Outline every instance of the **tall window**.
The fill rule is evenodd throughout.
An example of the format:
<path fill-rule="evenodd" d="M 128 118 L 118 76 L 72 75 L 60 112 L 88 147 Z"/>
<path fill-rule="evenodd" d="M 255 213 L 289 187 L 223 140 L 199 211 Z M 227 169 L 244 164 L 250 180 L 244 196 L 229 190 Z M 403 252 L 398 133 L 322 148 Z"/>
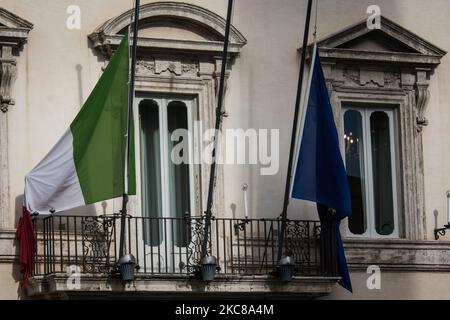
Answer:
<path fill-rule="evenodd" d="M 348 222 L 351 235 L 367 237 L 399 237 L 397 196 L 395 139 L 394 122 L 394 112 L 390 109 L 358 108 L 344 108 L 344 140 L 346 169 L 352 197 L 352 214 Z"/>
<path fill-rule="evenodd" d="M 165 99 L 142 99 L 139 103 L 140 133 L 142 214 L 145 218 L 144 229 L 144 242 L 150 246 L 185 247 L 188 240 L 185 224 L 182 219 L 194 211 L 193 198 L 194 193 L 193 182 L 192 163 L 173 163 L 171 155 L 175 146 L 187 137 L 178 135 L 174 141 L 172 134 L 177 129 L 191 129 L 191 108 L 190 101 Z M 189 159 L 192 145 L 191 141 L 183 141 L 189 147 L 179 152 L 190 153 L 185 156 L 181 154 L 182 158 Z M 165 222 L 161 218 L 170 218 Z"/>

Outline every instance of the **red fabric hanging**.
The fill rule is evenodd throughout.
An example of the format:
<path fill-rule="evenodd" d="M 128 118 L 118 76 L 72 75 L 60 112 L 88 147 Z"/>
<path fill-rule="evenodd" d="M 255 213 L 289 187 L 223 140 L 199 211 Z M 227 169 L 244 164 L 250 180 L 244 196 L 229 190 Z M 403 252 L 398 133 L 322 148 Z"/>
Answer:
<path fill-rule="evenodd" d="M 34 258 L 36 251 L 36 240 L 33 223 L 31 217 L 31 215 L 25 207 L 23 207 L 23 213 L 21 218 L 20 218 L 18 227 L 16 233 L 16 235 L 19 241 L 19 253 L 20 271 L 22 275 L 22 282 L 21 284 L 25 289 L 28 285 L 28 280 L 32 273 L 34 266 Z"/>

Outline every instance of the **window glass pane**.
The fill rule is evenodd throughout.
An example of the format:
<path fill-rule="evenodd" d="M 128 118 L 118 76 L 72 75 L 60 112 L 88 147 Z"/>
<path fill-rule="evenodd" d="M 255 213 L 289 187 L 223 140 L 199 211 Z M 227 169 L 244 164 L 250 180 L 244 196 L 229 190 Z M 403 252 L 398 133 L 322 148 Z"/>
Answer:
<path fill-rule="evenodd" d="M 344 138 L 346 170 L 351 192 L 352 210 L 352 214 L 349 219 L 349 228 L 352 234 L 359 235 L 364 234 L 367 229 L 366 204 L 365 195 L 364 172 L 364 149 L 362 117 L 361 113 L 355 110 L 347 110 L 344 115 Z"/>
<path fill-rule="evenodd" d="M 371 148 L 372 158 L 374 198 L 375 220 L 375 228 L 377 233 L 381 235 L 389 235 L 393 233 L 394 229 L 394 210 L 393 197 L 392 174 L 391 151 L 389 117 L 386 112 L 377 111 L 372 113 L 370 117 L 371 137 Z"/>
<path fill-rule="evenodd" d="M 155 246 L 161 244 L 163 233 L 161 220 L 153 218 L 161 217 L 162 213 L 162 200 L 161 167 L 159 115 L 158 106 L 156 102 L 152 100 L 145 100 L 140 103 L 139 108 L 141 133 L 141 160 L 142 202 L 144 222 L 143 228 L 144 236 L 144 242 L 148 245 Z"/>
<path fill-rule="evenodd" d="M 168 104 L 167 111 L 169 142 L 169 163 L 170 217 L 178 218 L 175 223 L 175 235 L 174 239 L 177 246 L 185 246 L 187 241 L 186 236 L 186 226 L 181 219 L 187 214 L 189 215 L 191 210 L 190 205 L 190 190 L 189 167 L 188 158 L 189 160 L 189 143 L 187 135 L 188 121 L 187 106 L 182 102 L 174 101 Z M 171 137 L 173 132 L 178 129 L 185 129 L 184 134 L 179 137 L 176 141 L 172 141 Z M 174 153 L 183 159 L 182 163 L 174 163 L 171 157 L 173 148 L 178 145 Z"/>

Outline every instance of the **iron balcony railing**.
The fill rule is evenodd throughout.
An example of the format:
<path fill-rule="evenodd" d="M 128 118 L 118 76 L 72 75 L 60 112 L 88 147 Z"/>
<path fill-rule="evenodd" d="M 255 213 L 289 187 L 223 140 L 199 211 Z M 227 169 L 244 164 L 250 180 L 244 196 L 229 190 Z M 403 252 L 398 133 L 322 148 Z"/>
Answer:
<path fill-rule="evenodd" d="M 46 275 L 54 273 L 70 273 L 75 272 L 100 274 L 112 274 L 119 255 L 120 215 L 102 216 L 79 216 L 53 215 L 47 217 L 34 219 L 37 244 L 34 275 Z M 205 217 L 165 218 L 135 217 L 127 216 L 126 221 L 125 252 L 133 254 L 137 261 L 137 274 L 166 274 L 190 276 L 199 274 Z M 219 274 L 230 275 L 261 275 L 273 273 L 277 265 L 277 256 L 278 234 L 281 224 L 280 219 L 252 219 L 214 218 L 211 222 L 208 246 L 208 254 L 216 256 L 219 263 Z M 319 221 L 288 220 L 283 252 L 295 256 L 297 275 L 304 276 L 336 276 L 336 260 L 333 228 L 322 228 Z"/>

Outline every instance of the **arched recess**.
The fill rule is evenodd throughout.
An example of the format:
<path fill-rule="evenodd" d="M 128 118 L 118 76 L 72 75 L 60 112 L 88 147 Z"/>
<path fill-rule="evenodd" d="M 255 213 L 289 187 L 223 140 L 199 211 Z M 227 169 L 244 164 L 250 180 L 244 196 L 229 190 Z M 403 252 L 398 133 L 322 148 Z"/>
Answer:
<path fill-rule="evenodd" d="M 193 101 L 193 119 L 201 122 L 202 129 L 214 128 L 216 101 L 216 96 L 221 67 L 221 58 L 226 22 L 224 18 L 206 9 L 190 4 L 175 2 L 158 2 L 145 4 L 140 7 L 139 30 L 136 73 L 136 95 L 147 95 L 191 97 Z M 105 22 L 89 36 L 94 48 L 100 52 L 107 61 L 110 57 L 117 47 L 130 24 L 133 12 L 130 10 Z M 205 208 L 206 196 L 209 180 L 209 165 L 198 165 L 195 174 L 196 185 L 195 204 L 197 211 L 194 215 L 200 215 Z M 241 49 L 247 42 L 246 38 L 233 26 L 230 36 L 230 43 L 226 76 L 227 80 L 234 62 L 238 57 Z M 220 165 L 217 174 L 214 214 L 219 216 L 224 214 L 225 208 L 223 201 L 223 171 Z M 201 150 L 207 146 L 208 142 L 202 141 L 201 132 L 194 137 L 195 152 L 201 160 Z M 225 99 L 226 112 L 230 111 Z M 138 195 L 138 202 L 136 212 L 140 211 Z M 140 170 L 137 163 L 138 175 Z"/>
<path fill-rule="evenodd" d="M 217 53 L 221 52 L 225 31 L 225 19 L 213 12 L 198 6 L 186 3 L 172 2 L 158 2 L 145 4 L 140 7 L 140 13 L 139 26 L 140 31 L 157 26 L 165 25 L 171 26 L 180 30 L 188 30 L 198 35 L 199 39 L 190 39 L 158 37 L 151 37 L 139 36 L 139 48 L 146 48 L 172 50 L 180 50 L 194 52 L 206 52 Z M 89 36 L 95 48 L 97 48 L 104 54 L 108 56 L 113 48 L 119 44 L 122 35 L 130 24 L 134 10 L 130 9 L 122 14 L 105 22 Z M 246 39 L 236 28 L 232 26 L 230 37 L 230 54 L 235 55 L 239 53 L 241 47 L 247 43 Z"/>

